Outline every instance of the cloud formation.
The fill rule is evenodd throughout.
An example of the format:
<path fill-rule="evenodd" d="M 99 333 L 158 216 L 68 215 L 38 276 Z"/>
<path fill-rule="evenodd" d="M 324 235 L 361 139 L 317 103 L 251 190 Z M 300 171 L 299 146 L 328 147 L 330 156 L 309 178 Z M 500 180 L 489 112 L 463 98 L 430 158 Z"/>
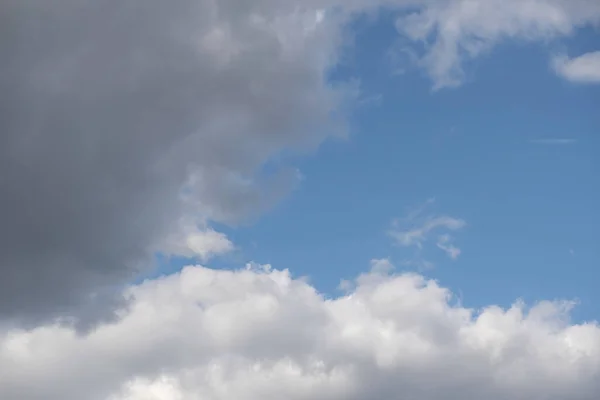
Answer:
<path fill-rule="evenodd" d="M 411 260 L 404 263 L 408 265 L 416 265 L 428 269 L 434 265 L 430 262 L 422 258 L 421 255 L 425 245 L 435 237 L 433 237 L 437 232 L 436 246 L 441 250 L 450 258 L 456 260 L 461 253 L 461 249 L 453 244 L 453 237 L 449 232 L 459 231 L 467 225 L 465 220 L 444 215 L 425 214 L 426 209 L 436 201 L 433 198 L 428 200 L 422 205 L 409 213 L 406 217 L 392 221 L 392 227 L 388 232 L 389 236 L 393 239 L 395 244 L 404 247 L 415 247 L 417 250 L 417 255 Z"/>
<path fill-rule="evenodd" d="M 569 302 L 542 302 L 530 308 L 518 302 L 506 310 L 493 305 L 477 311 L 457 304 L 448 290 L 417 274 L 390 274 L 388 262 L 373 261 L 373 270 L 355 279 L 355 287 L 347 295 L 328 299 L 305 281 L 292 278 L 288 272 L 256 265 L 237 271 L 217 271 L 198 266 L 185 268 L 181 273 L 131 287 L 125 291 L 132 299 L 131 309 L 122 311 L 118 322 L 105 324 L 82 336 L 67 328 L 48 324 L 29 330 L 0 331 L 0 398 L 7 400 L 61 400 L 65 399 L 110 400 L 329 399 L 397 398 L 427 400 L 481 399 L 500 400 L 595 400 L 600 389 L 600 327 L 594 324 L 572 324 L 568 322 Z"/>
<path fill-rule="evenodd" d="M 210 1 L 206 0 L 140 1 L 8 0 L 2 4 L 0 51 L 0 182 L 2 189 L 0 207 L 0 318 L 26 318 L 74 312 L 100 290 L 128 279 L 148 265 L 149 256 L 156 251 L 173 251 L 171 237 L 182 237 L 212 221 L 233 223 L 266 207 L 291 189 L 297 174 L 280 167 L 273 173 L 260 172 L 262 164 L 282 149 L 306 150 L 314 147 L 326 136 L 343 133 L 339 121 L 331 117 L 348 95 L 344 88 L 333 88 L 324 77 L 329 66 L 335 62 L 339 24 L 323 23 L 320 8 L 297 1 Z M 225 240 L 205 234 L 184 238 L 180 245 L 207 258 L 216 251 L 204 247 L 208 238 L 220 253 L 229 247 Z"/>
<path fill-rule="evenodd" d="M 314 148 L 328 136 L 345 134 L 344 109 L 358 94 L 351 84 L 334 85 L 326 79 L 329 69 L 338 63 L 345 25 L 354 15 L 384 7 L 401 12 L 397 25 L 399 34 L 426 45 L 420 61 L 438 87 L 457 85 L 463 79 L 462 62 L 485 52 L 504 38 L 542 40 L 568 35 L 577 27 L 598 22 L 600 2 L 583 0 L 388 0 L 303 0 L 217 1 L 205 0 L 141 1 L 5 0 L 0 21 L 0 179 L 3 195 L 0 199 L 0 318 L 34 319 L 72 313 L 104 296 L 147 266 L 149 257 L 156 251 L 191 250 L 187 238 L 174 247 L 170 239 L 208 228 L 212 220 L 232 224 L 266 209 L 293 188 L 298 176 L 293 168 L 262 166 L 283 150 L 302 151 Z M 221 252 L 203 250 L 192 239 L 202 258 Z"/>
<path fill-rule="evenodd" d="M 200 229 L 192 224 L 184 227 L 180 231 L 180 235 L 175 235 L 169 238 L 162 250 L 162 253 L 168 255 L 176 255 L 191 258 L 197 257 L 204 262 L 209 261 L 211 258 L 228 253 L 234 250 L 234 244 L 229 240 L 225 234 L 216 231 L 210 228 Z"/>
<path fill-rule="evenodd" d="M 600 83 L 600 51 L 586 53 L 574 58 L 570 58 L 564 55 L 555 57 L 552 64 L 554 69 L 558 75 L 570 81 L 578 83 L 588 83 L 592 84 L 596 83 Z"/>
<path fill-rule="evenodd" d="M 467 224 L 463 220 L 447 216 L 431 216 L 429 217 L 425 217 L 423 222 L 415 224 L 406 230 L 392 230 L 390 233 L 392 237 L 396 240 L 399 245 L 406 246 L 415 246 L 422 249 L 423 244 L 427 239 L 430 232 L 437 229 L 444 228 L 450 230 L 457 230 L 462 228 Z"/>
<path fill-rule="evenodd" d="M 570 35 L 579 27 L 600 22 L 600 2 L 593 0 L 443 0 L 426 2 L 427 6 L 402 16 L 397 20 L 396 27 L 399 32 L 413 41 L 424 44 L 426 49 L 419 62 L 433 80 L 435 89 L 460 85 L 465 79 L 464 63 L 490 51 L 496 44 L 509 39 L 523 41 L 546 41 Z M 590 76 L 583 64 L 592 60 L 587 60 L 574 68 L 573 75 L 584 74 Z"/>
<path fill-rule="evenodd" d="M 448 234 L 439 235 L 436 245 L 447 254 L 448 257 L 454 260 L 461 254 L 461 250 L 457 247 L 451 243 L 452 237 Z"/>

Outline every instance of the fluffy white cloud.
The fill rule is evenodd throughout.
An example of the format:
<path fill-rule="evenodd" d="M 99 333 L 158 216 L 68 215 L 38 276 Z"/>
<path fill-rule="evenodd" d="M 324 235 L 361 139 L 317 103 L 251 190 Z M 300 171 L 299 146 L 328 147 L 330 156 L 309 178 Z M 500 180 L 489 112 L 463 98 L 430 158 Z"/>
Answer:
<path fill-rule="evenodd" d="M 553 61 L 553 67 L 558 75 L 570 81 L 580 83 L 600 83 L 600 51 L 596 51 L 594 52 L 589 52 L 574 58 L 570 58 L 566 56 L 557 56 Z"/>
<path fill-rule="evenodd" d="M 82 336 L 66 326 L 47 325 L 28 330 L 0 330 L 0 397 L 4 400 L 123 400 L 340 399 L 393 398 L 428 400 L 457 399 L 526 400 L 595 400 L 600 389 L 600 327 L 594 324 L 572 324 L 568 322 L 569 302 L 542 302 L 529 309 L 519 302 L 506 310 L 492 305 L 479 311 L 458 306 L 448 290 L 416 274 L 391 275 L 389 261 L 375 260 L 371 271 L 355 279 L 355 287 L 346 295 L 328 299 L 305 281 L 292 278 L 288 272 L 255 265 L 239 271 L 217 271 L 198 266 L 187 267 L 180 273 L 131 287 L 125 292 L 133 299 L 130 309 L 121 311 L 119 321 L 98 326 L 96 330 Z"/>

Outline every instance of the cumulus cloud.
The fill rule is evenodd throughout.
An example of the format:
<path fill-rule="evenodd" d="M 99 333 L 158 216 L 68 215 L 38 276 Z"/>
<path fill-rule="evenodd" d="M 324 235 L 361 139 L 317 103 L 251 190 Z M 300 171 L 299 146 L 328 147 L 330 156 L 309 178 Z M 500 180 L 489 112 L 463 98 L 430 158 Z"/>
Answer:
<path fill-rule="evenodd" d="M 217 271 L 198 266 L 185 267 L 180 273 L 127 288 L 125 294 L 133 299 L 129 309 L 120 311 L 120 320 L 102 325 L 84 336 L 67 327 L 49 324 L 29 330 L 0 330 L 0 398 L 7 400 L 70 399 L 98 400 L 295 399 L 340 399 L 395 398 L 429 400 L 454 399 L 527 400 L 595 400 L 600 389 L 600 327 L 593 323 L 573 324 L 568 321 L 570 302 L 542 302 L 530 308 L 519 302 L 506 309 L 491 305 L 477 311 L 458 305 L 448 290 L 418 274 L 391 274 L 389 261 L 373 261 L 373 269 L 354 280 L 355 287 L 346 295 L 329 299 L 305 281 L 292 278 L 288 271 L 255 265 L 238 271 Z"/>
<path fill-rule="evenodd" d="M 570 81 L 580 83 L 600 83 L 600 51 L 586 53 L 577 57 L 571 58 L 563 55 L 555 57 L 553 60 L 552 66 L 558 75 Z"/>

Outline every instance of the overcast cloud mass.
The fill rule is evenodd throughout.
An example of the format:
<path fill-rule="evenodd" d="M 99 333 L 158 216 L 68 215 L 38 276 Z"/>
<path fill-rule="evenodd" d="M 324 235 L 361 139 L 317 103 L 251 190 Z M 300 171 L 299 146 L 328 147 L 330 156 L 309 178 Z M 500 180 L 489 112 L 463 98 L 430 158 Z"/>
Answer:
<path fill-rule="evenodd" d="M 356 15 L 386 7 L 398 11 L 397 34 L 424 51 L 415 58 L 437 89 L 459 85 L 465 78 L 462 61 L 483 54 L 504 39 L 539 41 L 571 34 L 576 28 L 600 22 L 600 3 L 592 0 L 405 0 L 255 0 L 99 0 L 3 0 L 0 10 L 0 398 L 8 400 L 57 399 L 109 400 L 276 399 L 341 399 L 394 398 L 427 400 L 472 398 L 491 399 L 596 399 L 600 374 L 600 331 L 596 325 L 568 325 L 564 304 L 542 303 L 527 313 L 518 305 L 507 311 L 491 307 L 479 314 L 449 303 L 448 292 L 418 276 L 364 275 L 350 296 L 327 300 L 312 287 L 279 271 L 216 272 L 202 267 L 189 268 L 178 275 L 125 289 L 139 271 L 150 268 L 153 253 L 195 255 L 204 261 L 234 248 L 229 239 L 211 228 L 211 222 L 234 224 L 266 211 L 293 188 L 299 178 L 294 166 L 282 162 L 267 170 L 262 167 L 283 151 L 310 152 L 327 138 L 346 134 L 346 113 L 359 93 L 357 81 L 331 83 L 326 76 L 352 41 L 344 27 Z M 119 319 L 82 336 L 53 322 L 55 317 L 83 317 L 95 321 L 116 309 Z M 577 58 L 562 63 L 557 73 L 576 79 L 594 75 Z M 131 309 L 123 308 L 120 299 L 131 300 Z"/>

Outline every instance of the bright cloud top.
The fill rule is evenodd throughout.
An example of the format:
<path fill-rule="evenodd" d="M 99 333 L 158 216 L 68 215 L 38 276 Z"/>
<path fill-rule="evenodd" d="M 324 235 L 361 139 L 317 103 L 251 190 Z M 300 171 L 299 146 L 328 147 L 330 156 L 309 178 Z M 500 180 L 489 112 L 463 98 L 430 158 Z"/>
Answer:
<path fill-rule="evenodd" d="M 102 326 L 83 337 L 66 327 L 47 325 L 32 329 L 0 332 L 0 398 L 8 400 L 58 399 L 115 400 L 342 399 L 395 398 L 427 400 L 458 399 L 595 400 L 600 389 L 600 327 L 594 324 L 568 324 L 569 303 L 543 302 L 529 309 L 519 302 L 507 309 L 492 306 L 476 311 L 457 305 L 449 291 L 417 274 L 390 275 L 388 262 L 373 261 L 373 270 L 356 278 L 354 290 L 342 297 L 326 298 L 307 282 L 266 266 L 252 266 L 240 271 L 217 271 L 198 266 L 185 268 L 181 273 L 128 288 L 127 293 L 133 300 L 129 311 L 122 311 L 120 321 Z"/>

